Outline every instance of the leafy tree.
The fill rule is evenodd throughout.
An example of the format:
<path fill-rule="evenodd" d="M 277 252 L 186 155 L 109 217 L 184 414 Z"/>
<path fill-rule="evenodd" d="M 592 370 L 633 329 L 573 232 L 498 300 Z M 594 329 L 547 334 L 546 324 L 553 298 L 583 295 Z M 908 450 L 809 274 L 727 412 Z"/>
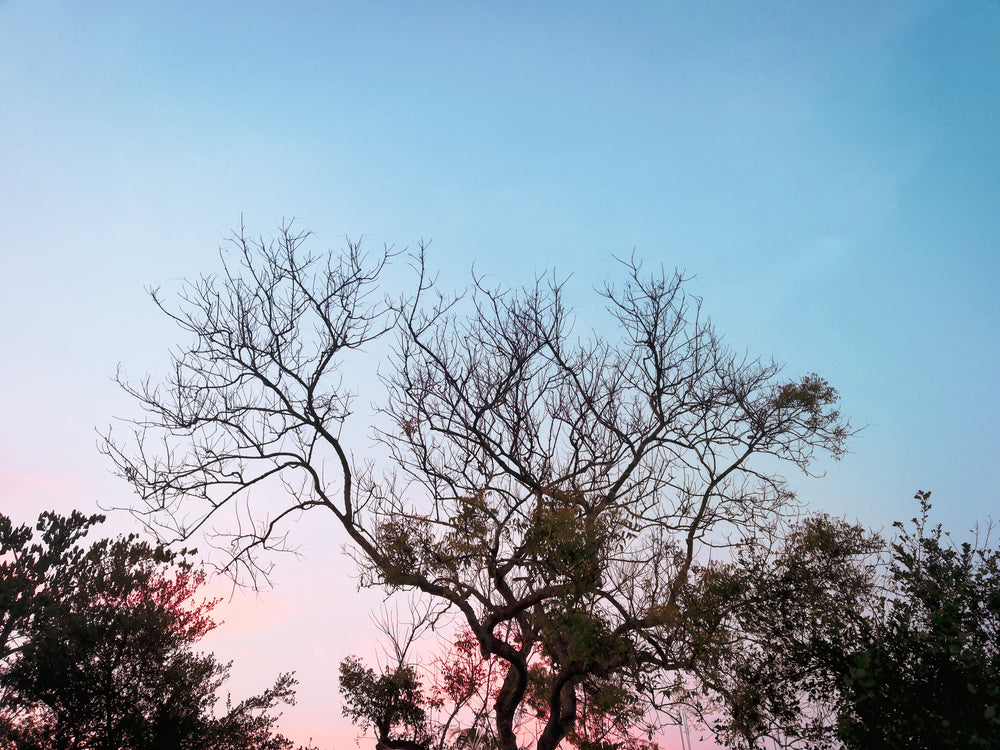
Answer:
<path fill-rule="evenodd" d="M 955 547 L 939 525 L 928 526 L 930 492 L 919 492 L 920 514 L 912 520 L 912 530 L 896 522 L 899 535 L 891 546 L 891 558 L 886 592 L 868 620 L 868 627 L 854 647 L 842 651 L 840 733 L 847 747 L 865 748 L 874 747 L 906 749 L 1000 747 L 1000 550 L 987 548 L 988 536 L 981 545 L 967 542 Z"/>
<path fill-rule="evenodd" d="M 33 532 L 28 526 L 15 526 L 9 517 L 0 514 L 0 621 L 0 659 L 5 663 L 12 653 L 18 650 L 23 640 L 21 631 L 43 607 L 46 599 L 38 593 L 49 589 L 70 590 L 74 584 L 73 576 L 83 571 L 84 549 L 77 544 L 93 525 L 103 520 L 101 516 L 86 517 L 75 510 L 71 516 L 65 518 L 46 513 L 38 520 L 42 543 L 32 544 Z"/>
<path fill-rule="evenodd" d="M 711 687 L 708 698 L 695 701 L 693 707 L 728 748 L 785 747 L 826 749 L 833 746 L 836 726 L 837 674 L 830 657 L 856 641 L 866 626 L 865 614 L 870 610 L 879 573 L 877 553 L 882 550 L 883 540 L 861 527 L 822 515 L 803 519 L 791 529 L 776 551 L 761 556 L 759 546 L 739 550 L 734 563 L 717 566 L 714 585 L 735 589 L 739 594 L 727 595 L 729 614 L 721 619 L 709 609 L 707 613 L 725 634 L 698 671 L 700 680 Z"/>
<path fill-rule="evenodd" d="M 623 262 L 624 282 L 603 289 L 607 315 L 591 332 L 576 331 L 562 282 L 541 280 L 518 290 L 492 286 L 477 278 L 465 295 L 449 296 L 436 289 L 421 248 L 411 259 L 417 274 L 410 294 L 389 297 L 379 286 L 393 252 L 370 255 L 352 243 L 341 256 L 307 254 L 306 235 L 286 226 L 273 242 L 236 235 L 222 273 L 188 283 L 175 310 L 154 291 L 154 299 L 192 341 L 177 351 L 166 381 L 121 382 L 146 411 L 127 438 L 108 433 L 104 449 L 136 491 L 150 524 L 185 540 L 208 523 L 233 533 L 225 542 L 236 575 L 266 575 L 266 551 L 283 546 L 288 522 L 313 509 L 330 514 L 348 535 L 364 584 L 409 591 L 446 603 L 473 636 L 481 659 L 501 678 L 490 698 L 489 740 L 503 750 L 517 749 L 526 717 L 538 717 L 537 749 L 549 750 L 584 731 L 587 708 L 614 694 L 626 696 L 621 710 L 657 713 L 686 701 L 691 686 L 713 690 L 699 675 L 726 646 L 732 612 L 747 602 L 743 586 L 720 564 L 737 553 L 762 559 L 800 508 L 781 473 L 783 466 L 808 470 L 817 451 L 841 456 L 851 429 L 837 412 L 837 391 L 817 375 L 782 380 L 777 364 L 727 350 L 676 274 L 644 274 L 636 262 Z M 385 467 L 354 458 L 344 427 L 354 411 L 352 375 L 367 351 L 378 356 L 384 396 L 370 422 L 390 459 Z M 400 738 L 379 737 L 386 748 Z"/>
<path fill-rule="evenodd" d="M 175 552 L 140 541 L 133 535 L 97 541 L 86 547 L 80 541 L 104 517 L 74 513 L 67 517 L 44 512 L 37 523 L 38 541 L 28 526 L 15 527 L 9 518 L 0 514 L 0 622 L 4 638 L 0 655 L 0 747 L 45 750 L 125 750 L 143 748 L 206 750 L 290 750 L 293 744 L 274 730 L 276 705 L 293 702 L 295 681 L 290 674 L 281 675 L 272 688 L 215 716 L 216 693 L 228 677 L 229 665 L 219 663 L 212 655 L 193 652 L 193 645 L 215 625 L 209 613 L 216 602 L 195 600 L 205 575 L 190 564 L 188 551 Z"/>
<path fill-rule="evenodd" d="M 428 733 L 426 707 L 430 703 L 421 690 L 421 684 L 414 668 L 410 666 L 400 666 L 379 676 L 356 657 L 343 660 L 340 666 L 340 684 L 348 699 L 343 713 L 366 730 L 371 728 L 376 731 L 381 745 L 400 750 L 418 750 L 425 747 L 431 738 Z"/>
<path fill-rule="evenodd" d="M 677 611 L 652 612 L 651 617 L 684 626 L 699 649 L 692 660 L 687 682 L 673 691 L 676 707 L 700 718 L 728 748 L 775 747 L 830 748 L 836 730 L 836 676 L 828 660 L 833 649 L 856 643 L 879 571 L 874 554 L 881 550 L 881 539 L 859 527 L 820 514 L 798 521 L 770 549 L 760 544 L 741 545 L 730 561 L 695 566 Z M 379 675 L 352 656 L 341 665 L 341 690 L 347 705 L 343 712 L 364 729 L 374 728 L 381 748 L 461 747 L 468 732 L 474 730 L 478 747 L 495 747 L 496 737 L 482 722 L 482 708 L 496 692 L 497 677 L 478 653 L 478 645 L 470 632 L 462 632 L 448 653 L 420 671 L 407 662 L 405 651 L 414 639 L 409 631 L 382 627 L 395 647 L 396 658 Z M 563 742 L 583 750 L 650 749 L 659 727 L 639 686 L 627 678 L 600 679 L 592 675 L 578 687 L 578 720 Z M 546 722 L 551 665 L 537 657 L 529 669 L 526 703 L 530 709 L 518 727 L 518 737 L 537 736 Z M 461 715 L 460 729 L 455 727 L 455 715 Z"/>

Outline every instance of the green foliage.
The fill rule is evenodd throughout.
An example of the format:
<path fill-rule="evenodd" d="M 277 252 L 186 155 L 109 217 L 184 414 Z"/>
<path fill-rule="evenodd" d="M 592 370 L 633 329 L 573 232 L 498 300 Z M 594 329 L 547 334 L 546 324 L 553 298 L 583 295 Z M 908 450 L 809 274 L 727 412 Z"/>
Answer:
<path fill-rule="evenodd" d="M 85 551 L 77 543 L 92 526 L 103 521 L 105 517 L 96 515 L 87 518 L 75 510 L 69 517 L 63 517 L 44 512 L 39 519 L 37 529 L 41 535 L 41 542 L 32 544 L 33 530 L 25 525 L 15 527 L 10 518 L 0 514 L 0 660 L 4 660 L 21 645 L 21 627 L 40 611 L 47 600 L 46 592 L 51 589 L 70 590 L 75 585 L 73 577 L 83 570 Z"/>
<path fill-rule="evenodd" d="M 0 748 L 44 750 L 252 750 L 291 750 L 293 743 L 274 731 L 276 704 L 294 702 L 293 676 L 281 675 L 273 687 L 215 716 L 216 693 L 228 677 L 229 665 L 219 663 L 212 655 L 195 653 L 193 645 L 215 626 L 210 614 L 215 602 L 195 599 L 206 577 L 190 563 L 188 551 L 175 552 L 140 541 L 133 535 L 81 544 L 83 537 L 104 518 L 76 513 L 66 517 L 44 512 L 37 523 L 38 542 L 27 526 L 14 527 L 10 519 L 0 514 L 0 622 L 3 626 L 0 659 Z"/>
<path fill-rule="evenodd" d="M 800 748 L 829 748 L 835 740 L 831 712 L 836 696 L 834 670 L 830 664 L 830 652 L 854 640 L 874 588 L 877 573 L 874 555 L 881 547 L 881 540 L 861 527 L 822 515 L 805 518 L 786 532 L 780 542 L 770 549 L 756 545 L 743 545 L 733 562 L 699 568 L 684 596 L 682 607 L 698 653 L 693 703 L 712 728 L 718 740 L 732 748 L 756 748 L 764 738 L 779 739 Z"/>
<path fill-rule="evenodd" d="M 888 591 L 873 614 L 858 647 L 845 653 L 839 682 L 843 693 L 840 733 L 848 747 L 921 748 L 1000 747 L 1000 550 L 983 548 L 967 542 L 955 547 L 940 526 L 928 527 L 930 492 L 919 492 L 920 515 L 912 519 L 912 531 L 897 523 L 899 535 L 892 545 Z"/>
<path fill-rule="evenodd" d="M 434 552 L 435 558 L 444 570 L 453 573 L 465 572 L 487 553 L 487 540 L 491 538 L 496 528 L 496 524 L 489 507 L 487 493 L 481 491 L 456 498 L 455 509 L 451 530 L 443 535 L 440 544 L 436 545 Z"/>
<path fill-rule="evenodd" d="M 806 424 L 815 429 L 822 424 L 830 424 L 839 419 L 839 412 L 827 408 L 838 403 L 838 392 L 817 374 L 811 373 L 798 382 L 787 383 L 778 388 L 773 403 L 776 408 L 791 413 L 799 411 L 806 415 Z"/>
<path fill-rule="evenodd" d="M 343 714 L 366 731 L 373 728 L 381 742 L 387 742 L 392 734 L 397 741 L 401 735 L 410 742 L 419 743 L 428 741 L 426 706 L 427 702 L 421 689 L 421 684 L 413 667 L 402 666 L 377 676 L 371 668 L 365 667 L 359 658 L 351 656 L 342 661 L 339 668 L 340 676 L 340 689 L 346 701 L 342 709 Z"/>
<path fill-rule="evenodd" d="M 657 744 L 651 740 L 654 729 L 648 722 L 646 703 L 634 680 L 617 675 L 604 676 L 588 675 L 576 688 L 577 720 L 565 737 L 566 744 L 579 750 L 657 750 Z M 530 670 L 528 703 L 540 718 L 548 718 L 550 707 L 547 700 L 552 690 L 551 670 L 539 663 Z"/>
<path fill-rule="evenodd" d="M 383 557 L 381 573 L 385 584 L 392 586 L 404 586 L 408 576 L 412 576 L 420 573 L 425 563 L 424 559 L 429 541 L 423 525 L 416 519 L 401 517 L 382 521 L 377 528 L 375 538 Z"/>
<path fill-rule="evenodd" d="M 579 491 L 564 492 L 551 488 L 545 493 L 540 493 L 532 515 L 520 523 L 523 537 L 524 554 L 530 558 L 542 580 L 572 582 L 580 592 L 590 590 L 600 584 L 601 565 L 610 550 L 611 533 L 615 526 L 615 514 L 610 512 L 599 513 L 588 507 L 584 497 Z"/>

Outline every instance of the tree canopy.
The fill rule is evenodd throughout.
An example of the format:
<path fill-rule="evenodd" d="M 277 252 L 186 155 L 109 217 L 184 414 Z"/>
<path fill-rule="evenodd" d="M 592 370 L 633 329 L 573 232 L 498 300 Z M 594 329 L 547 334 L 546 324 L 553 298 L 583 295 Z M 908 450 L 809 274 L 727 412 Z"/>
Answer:
<path fill-rule="evenodd" d="M 919 492 L 920 513 L 911 520 L 911 527 L 896 522 L 898 536 L 892 543 L 886 587 L 857 641 L 836 655 L 844 660 L 837 670 L 841 692 L 840 737 L 852 748 L 877 747 L 907 749 L 1000 747 L 1000 550 L 989 548 L 988 534 L 972 542 L 952 543 L 940 525 L 929 526 L 930 492 Z"/>
<path fill-rule="evenodd" d="M 523 287 L 496 286 L 474 276 L 468 291 L 454 296 L 436 287 L 422 248 L 410 256 L 415 278 L 410 290 L 388 290 L 383 279 L 393 251 L 369 254 L 353 243 L 341 254 L 308 254 L 308 234 L 286 226 L 272 241 L 239 234 L 222 254 L 223 270 L 188 283 L 176 304 L 154 291 L 154 298 L 187 337 L 165 379 L 122 384 L 145 410 L 127 435 L 109 432 L 103 448 L 139 494 L 138 512 L 163 533 L 187 539 L 208 524 L 226 529 L 233 574 L 266 574 L 266 550 L 283 547 L 290 522 L 304 512 L 327 512 L 346 532 L 364 584 L 413 593 L 446 605 L 495 679 L 485 697 L 490 715 L 474 728 L 479 742 L 515 750 L 529 737 L 539 750 L 550 750 L 566 740 L 588 748 L 638 745 L 637 720 L 597 737 L 586 726 L 625 717 L 667 717 L 708 704 L 745 724 L 734 737 L 802 733 L 803 712 L 789 694 L 747 707 L 746 694 L 727 681 L 722 664 L 736 663 L 736 640 L 771 637 L 760 609 L 785 600 L 793 623 L 782 636 L 806 638 L 826 604 L 817 596 L 852 588 L 831 560 L 861 558 L 871 550 L 858 530 L 833 523 L 796 524 L 801 507 L 782 473 L 788 468 L 809 471 L 816 454 L 842 455 L 852 428 L 839 414 L 837 391 L 818 375 L 784 378 L 777 363 L 729 350 L 686 290 L 680 273 L 645 272 L 635 260 L 621 263 L 622 278 L 599 291 L 606 314 L 583 331 L 559 279 L 539 278 Z M 381 677 L 350 661 L 344 674 L 355 717 L 374 726 L 380 748 L 431 747 L 413 712 L 379 717 L 367 710 L 384 691 L 415 692 L 406 669 Z M 377 464 L 351 443 L 355 363 L 368 352 L 378 356 L 382 399 L 367 420 L 389 460 Z M 453 731 L 446 740 L 457 745 L 470 735 Z"/>
<path fill-rule="evenodd" d="M 134 535 L 82 544 L 83 539 L 104 517 L 74 513 L 67 517 L 43 512 L 34 531 L 0 514 L 0 747 L 16 750 L 292 750 L 293 743 L 275 731 L 276 705 L 293 702 L 295 681 L 290 673 L 281 675 L 269 690 L 217 713 L 218 690 L 226 683 L 230 666 L 193 649 L 199 639 L 216 626 L 210 615 L 215 602 L 196 598 L 206 576 L 190 562 L 188 550 L 177 552 L 138 540 Z"/>

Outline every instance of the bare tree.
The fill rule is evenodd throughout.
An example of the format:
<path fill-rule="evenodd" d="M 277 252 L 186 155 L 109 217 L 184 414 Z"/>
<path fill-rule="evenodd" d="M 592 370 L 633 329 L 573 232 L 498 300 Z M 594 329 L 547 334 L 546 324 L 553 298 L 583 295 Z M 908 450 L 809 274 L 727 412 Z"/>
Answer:
<path fill-rule="evenodd" d="M 501 664 L 503 678 L 493 697 L 491 734 L 497 747 L 515 750 L 526 710 L 540 719 L 535 747 L 550 750 L 579 730 L 587 701 L 619 699 L 621 711 L 668 705 L 708 661 L 739 598 L 726 590 L 712 557 L 771 545 L 800 507 L 779 470 L 786 464 L 807 471 L 817 451 L 841 456 L 851 429 L 836 410 L 837 392 L 817 375 L 782 381 L 777 364 L 732 352 L 721 341 L 677 273 L 645 275 L 636 261 L 623 261 L 624 281 L 601 290 L 609 315 L 591 332 L 576 332 L 562 281 L 542 278 L 523 288 L 495 287 L 476 277 L 465 295 L 442 295 L 426 268 L 423 247 L 410 258 L 417 278 L 410 293 L 391 299 L 378 286 L 392 251 L 371 255 L 352 243 L 340 257 L 304 254 L 306 235 L 286 226 L 274 241 L 252 240 L 241 231 L 223 260 L 223 273 L 188 283 L 176 309 L 152 296 L 193 340 L 173 354 L 173 371 L 164 382 L 121 383 L 146 411 L 126 439 L 108 432 L 103 448 L 142 498 L 138 512 L 159 531 L 185 539 L 211 524 L 230 532 L 229 551 L 234 573 L 266 574 L 267 549 L 284 547 L 290 521 L 315 508 L 331 512 L 347 532 L 365 584 L 413 591 L 446 602 L 478 643 L 481 658 Z M 385 353 L 380 370 L 386 397 L 368 420 L 389 454 L 388 466 L 354 459 L 341 434 L 352 413 L 349 358 L 373 347 Z M 280 504 L 260 507 L 258 487 L 280 486 Z M 415 746 L 396 743 L 388 729 L 378 740 L 383 748 Z"/>

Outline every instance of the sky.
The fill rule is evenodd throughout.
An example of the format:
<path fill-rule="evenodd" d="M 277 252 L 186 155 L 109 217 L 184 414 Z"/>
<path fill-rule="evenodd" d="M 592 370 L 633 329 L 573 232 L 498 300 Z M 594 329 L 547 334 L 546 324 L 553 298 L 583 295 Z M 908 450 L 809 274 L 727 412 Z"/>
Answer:
<path fill-rule="evenodd" d="M 520 284 L 549 269 L 570 278 L 583 315 L 594 287 L 615 273 L 615 256 L 629 255 L 692 275 L 688 287 L 732 347 L 783 362 L 790 377 L 817 371 L 841 392 L 843 410 L 861 430 L 844 460 L 819 464 L 822 477 L 789 476 L 811 507 L 881 528 L 915 513 L 914 491 L 931 489 L 935 518 L 959 534 L 996 511 L 1000 294 L 1000 2 L 700 2 L 696 3 L 262 2 L 86 3 L 0 0 L 0 389 L 0 510 L 26 522 L 42 511 L 129 505 L 129 492 L 96 449 L 96 429 L 136 411 L 111 380 L 119 363 L 132 375 L 161 374 L 179 334 L 156 312 L 145 290 L 218 269 L 218 248 L 243 219 L 251 232 L 268 234 L 289 218 L 314 232 L 313 248 L 338 250 L 347 238 L 404 248 L 426 239 L 443 284 L 462 286 L 471 268 L 507 283 Z M 331 748 L 350 746 L 355 733 L 340 715 L 335 666 L 349 653 L 370 654 L 375 634 L 367 613 L 383 601 L 376 592 L 358 592 L 331 518 L 292 527 L 301 556 L 277 559 L 273 591 L 238 592 L 219 609 L 226 622 L 206 644 L 234 664 L 234 697 L 261 691 L 281 670 L 299 673 L 299 703 L 282 720 L 286 734 Z M 116 512 L 108 529 L 134 530 L 130 516 Z"/>

